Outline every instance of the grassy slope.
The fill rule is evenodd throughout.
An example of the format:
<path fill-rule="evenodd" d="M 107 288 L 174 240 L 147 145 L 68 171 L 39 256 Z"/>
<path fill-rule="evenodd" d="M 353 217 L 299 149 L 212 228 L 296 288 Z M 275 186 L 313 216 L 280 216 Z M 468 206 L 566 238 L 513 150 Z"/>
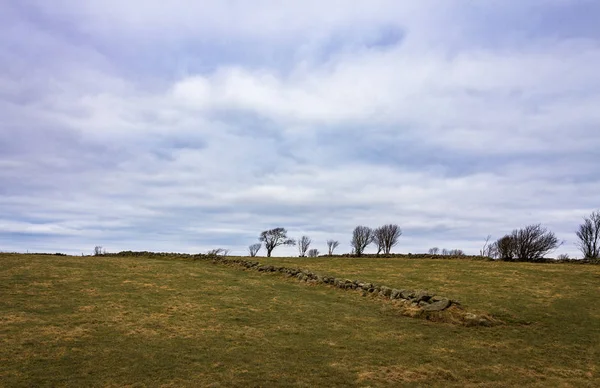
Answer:
<path fill-rule="evenodd" d="M 285 385 L 308 386 L 374 386 L 390 384 L 460 386 L 483 383 L 487 386 L 526 385 L 553 386 L 564 384 L 579 386 L 600 385 L 598 366 L 600 362 L 600 266 L 542 265 L 430 260 L 271 259 L 267 261 L 408 288 L 427 288 L 458 299 L 476 310 L 492 312 L 510 323 L 495 328 L 467 328 L 402 317 L 390 304 L 324 286 L 310 286 L 280 277 L 206 263 L 132 258 L 96 258 L 0 255 L 0 384 L 7 386 L 119 386 L 136 383 L 149 385 L 230 386 Z"/>

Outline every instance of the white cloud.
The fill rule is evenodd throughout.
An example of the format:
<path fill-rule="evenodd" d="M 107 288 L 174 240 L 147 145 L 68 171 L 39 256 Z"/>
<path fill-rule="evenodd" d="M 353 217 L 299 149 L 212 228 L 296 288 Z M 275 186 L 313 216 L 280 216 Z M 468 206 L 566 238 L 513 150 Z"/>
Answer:
<path fill-rule="evenodd" d="M 573 240 L 573 231 L 582 216 L 597 206 L 600 171 L 589 159 L 598 156 L 600 85 L 596 69 L 600 63 L 600 45 L 592 39 L 542 39 L 511 46 L 470 46 L 454 22 L 467 18 L 460 7 L 449 12 L 450 5 L 386 2 L 374 3 L 299 2 L 284 6 L 274 2 L 171 2 L 167 7 L 157 2 L 64 2 L 62 7 L 34 1 L 52 22 L 70 20 L 72 31 L 55 31 L 51 38 L 41 28 L 35 32 L 36 42 L 46 41 L 68 54 L 65 67 L 28 65 L 37 70 L 33 81 L 0 75 L 0 114 L 7 118 L 0 137 L 10 150 L 0 158 L 2 188 L 0 208 L 4 215 L 0 236 L 11 249 L 20 249 L 38 234 L 57 236 L 55 240 L 34 243 L 42 249 L 82 252 L 100 244 L 111 250 L 142 249 L 189 251 L 225 246 L 241 255 L 262 229 L 283 225 L 295 236 L 308 233 L 323 252 L 326 238 L 338 238 L 346 251 L 351 230 L 355 225 L 398 222 L 405 231 L 399 250 L 417 252 L 435 245 L 476 253 L 487 233 L 497 237 L 525 224 L 541 222 L 555 229 L 561 238 Z M 126 62 L 120 62 L 101 47 L 143 37 L 160 42 L 162 33 L 165 40 L 206 40 L 218 37 L 214 47 L 253 41 L 276 50 L 295 41 L 292 65 L 282 69 L 264 60 L 260 65 L 216 60 L 215 69 L 173 77 L 173 73 L 132 76 Z M 379 28 L 391 23 L 407 34 L 397 45 L 369 48 L 365 44 Z M 356 31 L 337 49 L 326 48 L 330 36 L 356 26 Z M 69 40 L 69 32 L 82 32 L 98 47 L 82 49 Z M 192 51 L 173 61 L 214 53 Z M 10 241 L 12 234 L 33 236 L 16 241 Z M 76 53 L 87 53 L 86 60 L 77 60 Z M 572 243 L 565 250 L 576 253 Z"/>

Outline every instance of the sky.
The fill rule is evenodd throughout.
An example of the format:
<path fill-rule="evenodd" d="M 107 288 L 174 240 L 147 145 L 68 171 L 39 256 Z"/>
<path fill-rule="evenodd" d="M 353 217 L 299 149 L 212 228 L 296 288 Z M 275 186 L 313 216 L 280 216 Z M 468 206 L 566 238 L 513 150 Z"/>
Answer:
<path fill-rule="evenodd" d="M 287 227 L 290 237 L 310 236 L 316 249 L 326 252 L 326 239 L 340 240 L 339 253 L 349 253 L 353 227 L 398 223 L 404 232 L 394 252 L 425 252 L 432 247 L 463 250 L 476 255 L 489 234 L 495 239 L 525 225 L 541 223 L 565 242 L 556 252 L 578 257 L 575 232 L 583 217 L 600 207 L 600 19 L 600 2 L 595 0 L 411 1 L 383 0 L 224 1 L 160 0 L 4 0 L 0 4 L 0 251 L 90 253 L 98 244 L 110 252 L 137 250 L 198 253 L 217 248 L 229 248 L 232 254 L 245 254 L 263 229 Z M 296 248 L 280 247 L 274 254 L 297 255 Z"/>

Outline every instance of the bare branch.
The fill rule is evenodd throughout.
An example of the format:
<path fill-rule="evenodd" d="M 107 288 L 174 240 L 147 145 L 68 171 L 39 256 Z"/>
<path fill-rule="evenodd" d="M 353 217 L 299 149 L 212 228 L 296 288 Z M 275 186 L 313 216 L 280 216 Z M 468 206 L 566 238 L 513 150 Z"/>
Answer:
<path fill-rule="evenodd" d="M 600 211 L 595 211 L 588 217 L 584 217 L 584 223 L 580 225 L 578 230 L 576 233 L 579 240 L 577 244 L 583 255 L 586 259 L 599 260 L 600 258 Z"/>
<path fill-rule="evenodd" d="M 499 259 L 510 260 L 518 259 L 526 261 L 535 261 L 541 259 L 547 254 L 551 252 L 561 245 L 553 232 L 549 231 L 539 224 L 534 224 L 521 229 L 515 229 L 510 235 L 506 235 L 500 239 L 495 244 Z"/>
<path fill-rule="evenodd" d="M 328 255 L 331 256 L 332 256 L 334 251 L 339 245 L 339 241 L 333 240 L 329 240 L 327 241 L 328 251 Z"/>
<path fill-rule="evenodd" d="M 397 224 L 389 224 L 376 228 L 373 232 L 373 242 L 376 244 L 378 249 L 377 254 L 382 253 L 389 254 L 391 250 L 398 242 L 399 238 L 402 234 L 402 231 Z"/>
<path fill-rule="evenodd" d="M 229 249 L 217 248 L 218 249 L 213 249 L 208 251 L 206 254 L 210 256 L 220 256 L 218 255 L 224 256 L 228 256 L 228 255 L 230 251 Z"/>
<path fill-rule="evenodd" d="M 351 241 L 351 245 L 353 249 L 353 253 L 357 256 L 361 256 L 365 249 L 369 244 L 373 242 L 373 231 L 371 228 L 364 226 L 357 226 L 353 232 L 353 236 Z"/>
<path fill-rule="evenodd" d="M 311 240 L 308 236 L 303 236 L 298 240 L 299 256 L 300 257 L 305 257 L 306 253 L 309 248 L 312 241 Z"/>
<path fill-rule="evenodd" d="M 260 243 L 255 243 L 257 244 L 253 244 L 248 247 L 250 257 L 256 257 L 262 246 L 262 244 Z"/>

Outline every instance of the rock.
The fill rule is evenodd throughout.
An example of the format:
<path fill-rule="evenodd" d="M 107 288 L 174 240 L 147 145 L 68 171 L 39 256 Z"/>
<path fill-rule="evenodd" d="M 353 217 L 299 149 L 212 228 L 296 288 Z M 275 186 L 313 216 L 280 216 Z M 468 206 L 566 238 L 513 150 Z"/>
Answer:
<path fill-rule="evenodd" d="M 390 299 L 399 299 L 400 297 L 400 291 L 396 289 L 393 289 L 391 290 Z"/>
<path fill-rule="evenodd" d="M 425 291 L 423 291 L 421 290 L 416 293 L 414 297 L 417 300 L 414 300 L 418 303 L 422 301 L 426 301 L 425 302 L 429 301 L 430 298 L 431 300 L 431 295 Z"/>
<path fill-rule="evenodd" d="M 437 300 L 432 303 L 423 306 L 423 310 L 426 311 L 431 312 L 438 311 L 442 311 L 449 307 L 451 303 L 449 299 L 442 298 L 439 300 Z"/>
<path fill-rule="evenodd" d="M 387 297 L 389 297 L 391 295 L 392 289 L 388 287 L 384 286 L 383 285 L 380 289 L 380 295 Z"/>
<path fill-rule="evenodd" d="M 466 313 L 464 317 L 465 323 L 468 326 L 492 326 L 492 322 L 486 318 L 475 314 L 470 313 Z"/>
<path fill-rule="evenodd" d="M 413 292 L 409 290 L 401 290 L 400 292 L 401 298 L 406 299 L 411 299 L 415 296 L 414 292 Z"/>

